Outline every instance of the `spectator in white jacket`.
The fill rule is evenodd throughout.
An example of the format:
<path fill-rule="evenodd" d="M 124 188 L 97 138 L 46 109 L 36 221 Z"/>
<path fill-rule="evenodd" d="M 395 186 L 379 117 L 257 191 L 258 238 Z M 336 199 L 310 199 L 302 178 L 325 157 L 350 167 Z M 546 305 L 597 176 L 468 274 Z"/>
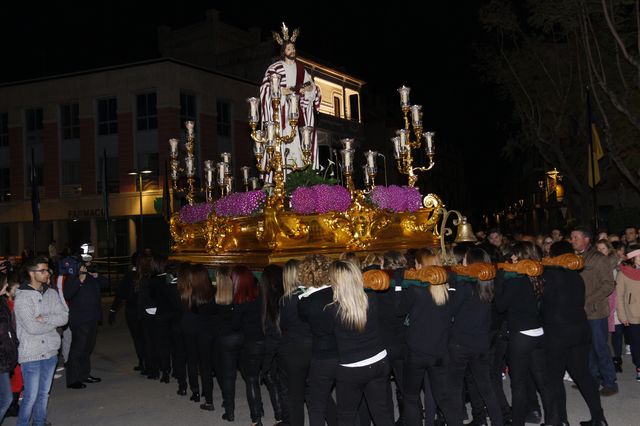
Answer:
<path fill-rule="evenodd" d="M 51 274 L 47 259 L 36 257 L 28 260 L 25 264 L 25 278 L 16 295 L 14 308 L 15 312 L 17 333 L 20 344 L 18 350 L 18 360 L 21 365 L 24 382 L 23 400 L 20 409 L 17 426 L 27 426 L 30 422 L 34 426 L 43 426 L 46 421 L 46 414 L 49 391 L 57 363 L 57 356 L 60 345 L 60 337 L 55 328 L 65 325 L 68 320 L 68 312 L 55 291 L 48 286 Z"/>

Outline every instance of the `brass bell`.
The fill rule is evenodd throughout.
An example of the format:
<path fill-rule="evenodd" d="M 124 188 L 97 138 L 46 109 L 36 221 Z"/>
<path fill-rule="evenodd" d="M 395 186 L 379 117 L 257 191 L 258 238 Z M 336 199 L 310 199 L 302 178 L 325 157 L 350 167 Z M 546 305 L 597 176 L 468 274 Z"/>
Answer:
<path fill-rule="evenodd" d="M 467 222 L 467 218 L 463 216 L 457 226 L 457 234 L 455 240 L 456 243 L 469 242 L 477 242 L 477 238 L 476 238 L 471 225 Z"/>

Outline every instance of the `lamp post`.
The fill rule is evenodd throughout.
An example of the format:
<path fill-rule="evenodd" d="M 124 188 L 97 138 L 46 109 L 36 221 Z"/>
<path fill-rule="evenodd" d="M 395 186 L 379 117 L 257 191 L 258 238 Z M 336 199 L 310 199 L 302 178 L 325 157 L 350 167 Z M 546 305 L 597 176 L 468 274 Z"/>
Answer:
<path fill-rule="evenodd" d="M 152 171 L 147 169 L 137 170 L 138 169 L 127 172 L 129 175 L 138 177 L 137 178 L 139 197 L 139 208 L 140 228 L 138 242 L 138 255 L 142 254 L 142 250 L 144 250 L 144 246 L 143 213 L 143 208 L 142 179 L 143 175 L 152 173 Z"/>

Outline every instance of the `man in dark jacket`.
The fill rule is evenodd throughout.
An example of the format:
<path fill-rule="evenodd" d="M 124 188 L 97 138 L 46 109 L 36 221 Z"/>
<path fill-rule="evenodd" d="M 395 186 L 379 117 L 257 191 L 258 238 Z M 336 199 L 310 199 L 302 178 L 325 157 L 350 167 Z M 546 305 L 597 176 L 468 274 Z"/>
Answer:
<path fill-rule="evenodd" d="M 618 386 L 616 382 L 616 375 L 608 343 L 608 322 L 609 310 L 608 297 L 614 290 L 613 270 L 610 261 L 595 248 L 592 243 L 592 233 L 586 228 L 577 228 L 571 232 L 571 244 L 576 253 L 582 256 L 584 260 L 584 268 L 580 273 L 585 285 L 585 310 L 591 330 L 592 338 L 589 365 L 592 374 L 598 383 L 602 383 L 601 395 L 608 396 L 618 393 Z"/>
<path fill-rule="evenodd" d="M 91 375 L 90 356 L 95 346 L 97 327 L 102 318 L 102 312 L 100 292 L 102 283 L 104 279 L 95 272 L 88 272 L 87 268 L 91 269 L 89 262 L 80 266 L 78 276 L 71 279 L 65 284 L 64 295 L 69 305 L 69 325 L 72 332 L 72 340 L 66 373 L 67 387 L 74 389 L 82 389 L 86 387 L 85 383 L 96 383 L 102 380 Z"/>

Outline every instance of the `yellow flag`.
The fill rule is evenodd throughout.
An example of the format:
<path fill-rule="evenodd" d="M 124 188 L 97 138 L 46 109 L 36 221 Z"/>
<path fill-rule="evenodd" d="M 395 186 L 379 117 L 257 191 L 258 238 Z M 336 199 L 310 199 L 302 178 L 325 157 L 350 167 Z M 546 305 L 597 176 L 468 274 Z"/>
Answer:
<path fill-rule="evenodd" d="M 598 161 L 603 158 L 604 155 L 599 136 L 596 126 L 593 123 L 591 126 L 592 132 L 593 144 L 588 147 L 588 185 L 593 188 L 594 186 L 593 182 L 595 177 L 595 184 L 597 185 L 600 181 L 600 174 L 599 165 Z M 591 146 L 593 146 L 593 152 L 592 154 Z M 593 162 L 590 156 L 593 155 Z M 592 173 L 592 164 L 594 168 Z"/>

